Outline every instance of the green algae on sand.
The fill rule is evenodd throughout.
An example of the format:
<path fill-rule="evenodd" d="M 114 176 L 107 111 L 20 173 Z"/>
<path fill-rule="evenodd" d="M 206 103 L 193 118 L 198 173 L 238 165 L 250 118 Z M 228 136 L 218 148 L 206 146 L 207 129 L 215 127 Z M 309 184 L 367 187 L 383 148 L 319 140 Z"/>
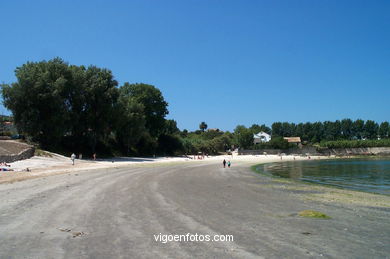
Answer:
<path fill-rule="evenodd" d="M 299 216 L 303 217 L 316 218 L 325 219 L 329 219 L 332 218 L 323 213 L 317 211 L 311 210 L 303 210 L 298 213 Z"/>

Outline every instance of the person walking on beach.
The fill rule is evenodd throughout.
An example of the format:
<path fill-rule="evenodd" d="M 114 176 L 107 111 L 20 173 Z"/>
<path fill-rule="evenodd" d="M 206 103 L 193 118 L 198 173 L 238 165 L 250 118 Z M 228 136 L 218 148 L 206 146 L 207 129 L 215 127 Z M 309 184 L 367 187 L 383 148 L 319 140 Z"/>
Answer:
<path fill-rule="evenodd" d="M 228 168 L 230 168 L 231 164 L 230 159 L 227 164 L 228 164 Z"/>
<path fill-rule="evenodd" d="M 226 165 L 226 160 L 224 158 L 223 162 L 223 166 L 225 169 Z"/>
<path fill-rule="evenodd" d="M 72 164 L 73 166 L 75 161 L 76 156 L 73 152 L 71 156 Z"/>

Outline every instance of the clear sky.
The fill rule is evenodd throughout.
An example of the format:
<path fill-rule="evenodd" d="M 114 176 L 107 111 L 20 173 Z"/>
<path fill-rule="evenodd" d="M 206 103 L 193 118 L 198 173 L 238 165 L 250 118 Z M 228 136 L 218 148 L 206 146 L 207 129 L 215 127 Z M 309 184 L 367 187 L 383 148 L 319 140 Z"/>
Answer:
<path fill-rule="evenodd" d="M 349 118 L 373 119 L 379 122 L 390 121 L 390 1 L 330 0 L 285 1 L 213 0 L 153 0 L 124 1 L 114 0 L 100 1 L 96 0 L 58 1 L 48 0 L 20 1 L 2 0 L 0 6 L 0 83 L 15 82 L 14 69 L 28 61 L 46 60 L 59 56 L 71 64 L 82 65 L 94 65 L 111 69 L 120 84 L 142 82 L 154 85 L 160 89 L 169 105 L 169 118 L 177 121 L 180 129 L 196 130 L 202 120 L 210 127 L 231 130 L 239 124 L 249 126 L 254 123 L 271 125 L 275 121 L 300 122 Z M 8 113 L 2 106 L 1 113 Z"/>

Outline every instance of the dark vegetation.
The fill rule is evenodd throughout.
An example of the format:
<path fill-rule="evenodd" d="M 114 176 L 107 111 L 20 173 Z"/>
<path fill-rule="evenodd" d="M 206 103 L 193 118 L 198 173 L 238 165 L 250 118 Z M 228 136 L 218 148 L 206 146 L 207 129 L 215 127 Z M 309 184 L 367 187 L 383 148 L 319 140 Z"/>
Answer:
<path fill-rule="evenodd" d="M 320 143 L 320 147 L 335 148 L 357 148 L 378 147 L 390 147 L 390 139 L 382 139 L 378 140 L 363 140 L 365 141 L 357 140 L 347 140 L 329 141 L 325 141 Z"/>
<path fill-rule="evenodd" d="M 47 61 L 29 62 L 15 69 L 17 81 L 11 84 L 2 84 L 3 103 L 12 113 L 12 117 L 2 116 L 1 135 L 10 135 L 18 133 L 26 137 L 27 141 L 36 143 L 42 148 L 65 154 L 72 152 L 90 155 L 96 152 L 100 155 L 171 155 L 204 153 L 215 154 L 236 148 L 248 149 L 271 148 L 286 149 L 293 146 L 282 137 L 300 137 L 305 145 L 317 144 L 322 147 L 357 147 L 390 146 L 389 135 L 390 128 L 388 122 L 377 123 L 370 120 L 343 120 L 296 124 L 285 122 L 274 122 L 271 127 L 255 124 L 248 128 L 241 125 L 237 126 L 233 132 L 223 132 L 217 129 L 208 129 L 206 122 L 200 122 L 198 131 L 179 130 L 175 121 L 166 119 L 168 112 L 168 105 L 159 89 L 151 85 L 140 83 L 133 84 L 127 82 L 119 86 L 110 70 L 93 66 L 81 66 L 71 65 L 58 58 Z M 253 135 L 261 131 L 272 134 L 272 139 L 269 143 L 253 144 Z"/>
<path fill-rule="evenodd" d="M 348 148 L 371 147 L 390 147 L 390 140 L 389 142 L 390 131 L 389 122 L 383 122 L 379 124 L 371 120 L 366 121 L 359 119 L 352 121 L 350 118 L 341 120 L 309 123 L 311 122 L 297 124 L 284 122 L 285 123 L 277 122 L 272 125 L 272 132 L 273 136 L 283 136 L 287 137 L 294 136 L 299 136 L 304 143 L 312 144 L 319 143 L 319 146 L 331 148 Z"/>
<path fill-rule="evenodd" d="M 16 137 L 17 133 L 17 129 L 15 127 L 13 123 L 13 118 L 10 116 L 0 115 L 0 136 L 15 137 Z"/>
<path fill-rule="evenodd" d="M 102 155 L 111 155 L 116 154 L 135 155 L 154 154 L 158 151 L 171 153 L 175 150 L 167 150 L 160 145 L 168 139 L 176 141 L 176 122 L 164 119 L 168 113 L 167 105 L 160 91 L 152 85 L 123 83 L 120 87 L 110 70 L 93 66 L 88 67 L 71 65 L 58 58 L 52 60 L 39 62 L 28 62 L 15 70 L 17 82 L 7 85 L 2 85 L 2 92 L 5 106 L 12 112 L 14 122 L 19 132 L 27 137 L 29 141 L 37 143 L 43 148 L 63 153 L 70 152 L 78 152 L 86 154 L 91 154 L 97 152 Z"/>

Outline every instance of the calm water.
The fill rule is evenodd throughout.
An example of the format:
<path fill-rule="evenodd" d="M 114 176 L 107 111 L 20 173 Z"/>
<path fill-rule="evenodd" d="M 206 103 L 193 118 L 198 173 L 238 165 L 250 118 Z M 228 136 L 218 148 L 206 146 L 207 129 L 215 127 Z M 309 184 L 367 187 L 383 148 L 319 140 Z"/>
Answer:
<path fill-rule="evenodd" d="M 270 175 L 299 180 L 313 183 L 324 184 L 343 188 L 382 194 L 390 195 L 390 158 L 382 159 L 359 159 L 325 160 L 297 161 L 291 162 L 275 163 L 259 165 L 258 170 Z"/>

